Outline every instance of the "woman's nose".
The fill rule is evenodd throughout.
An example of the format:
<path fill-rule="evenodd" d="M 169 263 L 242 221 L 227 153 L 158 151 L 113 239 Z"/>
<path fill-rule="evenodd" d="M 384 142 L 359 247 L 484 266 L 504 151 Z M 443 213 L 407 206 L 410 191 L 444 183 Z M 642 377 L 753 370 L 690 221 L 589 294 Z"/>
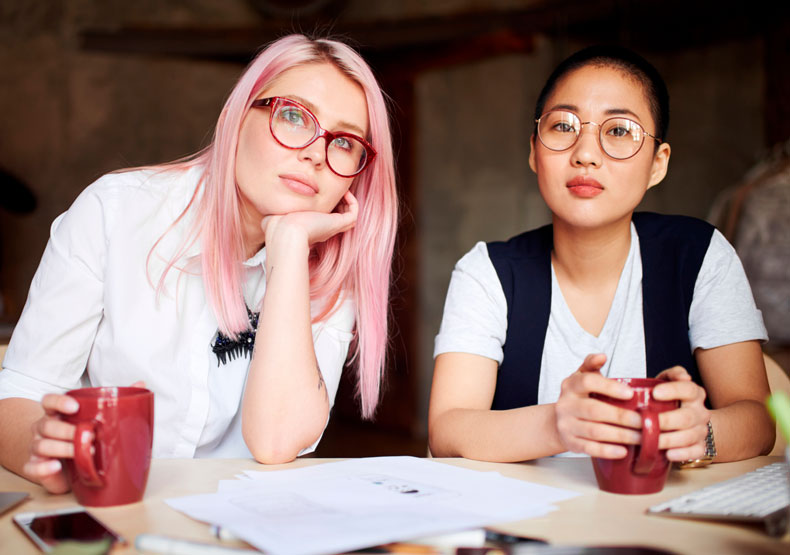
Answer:
<path fill-rule="evenodd" d="M 600 167 L 603 160 L 603 153 L 598 138 L 598 130 L 597 126 L 583 125 L 577 140 L 572 149 L 572 157 L 571 161 L 574 166 L 589 166 Z"/>
<path fill-rule="evenodd" d="M 307 160 L 318 166 L 322 166 L 326 161 L 326 139 L 323 137 L 319 137 L 310 144 L 298 150 L 298 156 L 300 160 Z"/>

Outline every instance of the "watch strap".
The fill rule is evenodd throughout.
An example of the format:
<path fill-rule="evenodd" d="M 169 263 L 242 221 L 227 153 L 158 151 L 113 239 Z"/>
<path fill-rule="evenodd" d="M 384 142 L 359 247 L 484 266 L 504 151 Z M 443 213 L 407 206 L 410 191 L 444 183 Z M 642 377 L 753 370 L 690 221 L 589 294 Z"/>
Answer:
<path fill-rule="evenodd" d="M 698 459 L 694 459 L 681 462 L 678 464 L 679 468 L 697 468 L 709 465 L 717 455 L 714 436 L 713 427 L 710 419 L 707 424 L 707 434 L 705 440 L 705 452 L 704 456 Z"/>

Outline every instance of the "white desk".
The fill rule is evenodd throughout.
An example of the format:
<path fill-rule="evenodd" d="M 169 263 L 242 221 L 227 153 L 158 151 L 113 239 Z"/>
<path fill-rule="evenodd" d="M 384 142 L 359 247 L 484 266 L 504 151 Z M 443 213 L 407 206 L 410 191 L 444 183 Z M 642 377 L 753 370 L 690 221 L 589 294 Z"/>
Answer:
<path fill-rule="evenodd" d="M 502 524 L 495 529 L 524 536 L 543 538 L 554 544 L 595 545 L 642 545 L 662 548 L 688 555 L 741 553 L 758 554 L 790 554 L 790 538 L 773 539 L 755 527 L 709 522 L 683 520 L 644 515 L 645 509 L 662 501 L 780 460 L 776 457 L 761 457 L 752 460 L 715 465 L 703 469 L 673 470 L 664 491 L 658 494 L 630 496 L 605 493 L 598 490 L 589 459 L 555 458 L 517 464 L 486 463 L 461 459 L 433 459 L 439 462 L 480 470 L 495 470 L 506 476 L 576 490 L 584 495 L 558 504 L 559 510 L 544 517 Z M 189 459 L 157 459 L 153 463 L 145 496 L 142 502 L 120 507 L 90 509 L 96 516 L 123 535 L 132 543 L 137 534 L 147 532 L 213 543 L 207 525 L 195 521 L 172 509 L 162 501 L 166 498 L 190 494 L 215 492 L 219 479 L 231 479 L 243 469 L 274 470 L 323 463 L 326 459 L 302 459 L 286 465 L 264 466 L 248 460 Z M 0 517 L 0 554 L 38 553 L 35 547 L 13 524 L 11 517 L 14 512 L 49 510 L 77 505 L 72 495 L 48 495 L 40 488 L 0 468 L 0 491 L 29 491 L 33 498 Z M 242 547 L 243 542 L 222 542 L 228 546 Z M 131 545 L 125 552 L 135 552 Z"/>

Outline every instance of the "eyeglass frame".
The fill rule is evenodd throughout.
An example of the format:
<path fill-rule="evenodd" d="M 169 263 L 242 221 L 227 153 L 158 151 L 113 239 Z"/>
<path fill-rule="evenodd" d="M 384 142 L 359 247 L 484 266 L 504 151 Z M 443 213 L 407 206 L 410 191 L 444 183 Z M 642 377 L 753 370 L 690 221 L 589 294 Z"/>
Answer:
<path fill-rule="evenodd" d="M 643 134 L 658 142 L 659 145 L 663 143 L 662 139 L 653 135 L 645 130 L 641 124 L 633 119 L 621 116 L 613 116 L 600 123 L 592 121 L 582 122 L 580 117 L 576 114 L 568 110 L 550 110 L 542 114 L 539 119 L 534 120 L 536 126 L 534 131 L 542 145 L 553 152 L 563 152 L 573 147 L 578 141 L 584 125 L 597 125 L 599 130 L 597 134 L 599 146 L 606 155 L 614 160 L 627 160 L 636 156 L 644 145 L 645 141 L 644 136 L 639 146 L 633 154 L 624 158 L 618 158 L 610 154 L 604 146 L 601 134 L 605 124 L 609 121 L 616 119 L 624 119 L 636 125 L 641 129 Z M 575 132 L 576 138 L 569 146 L 562 149 L 555 149 L 548 146 L 543 140 L 540 134 L 540 121 L 549 114 L 555 112 L 561 112 L 573 115 L 579 122 L 579 129 Z"/>
<path fill-rule="evenodd" d="M 367 140 L 352 133 L 344 132 L 332 132 L 325 129 L 320 125 L 316 116 L 306 107 L 300 103 L 287 97 L 274 96 L 254 100 L 251 104 L 250 108 L 261 108 L 270 107 L 269 124 L 270 133 L 277 143 L 286 148 L 294 150 L 302 149 L 314 143 L 320 138 L 325 138 L 325 158 L 327 166 L 335 175 L 345 178 L 355 177 L 365 170 L 378 153 Z M 296 147 L 288 146 L 278 139 L 272 127 L 275 109 L 273 109 L 277 102 L 285 102 L 296 106 L 304 111 L 315 123 L 316 130 L 314 136 L 303 145 Z M 366 155 L 365 164 L 354 173 L 349 175 L 340 174 L 332 167 L 329 161 L 329 145 L 338 137 L 349 137 L 359 141 L 365 149 Z"/>

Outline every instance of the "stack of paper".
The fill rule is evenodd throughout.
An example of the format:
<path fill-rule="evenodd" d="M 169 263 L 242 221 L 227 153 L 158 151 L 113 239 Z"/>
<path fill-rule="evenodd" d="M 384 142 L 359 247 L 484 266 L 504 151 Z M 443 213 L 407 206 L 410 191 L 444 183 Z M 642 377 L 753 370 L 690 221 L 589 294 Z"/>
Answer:
<path fill-rule="evenodd" d="M 217 493 L 183 497 L 166 500 L 170 506 L 196 519 L 220 526 L 259 549 L 277 555 L 298 555 L 336 553 L 392 542 L 445 533 L 545 515 L 555 509 L 551 504 L 580 495 L 575 492 L 503 477 L 497 472 L 479 472 L 429 460 L 410 457 L 382 457 L 347 460 L 290 470 L 261 472 L 247 471 L 241 479 L 220 482 Z"/>

